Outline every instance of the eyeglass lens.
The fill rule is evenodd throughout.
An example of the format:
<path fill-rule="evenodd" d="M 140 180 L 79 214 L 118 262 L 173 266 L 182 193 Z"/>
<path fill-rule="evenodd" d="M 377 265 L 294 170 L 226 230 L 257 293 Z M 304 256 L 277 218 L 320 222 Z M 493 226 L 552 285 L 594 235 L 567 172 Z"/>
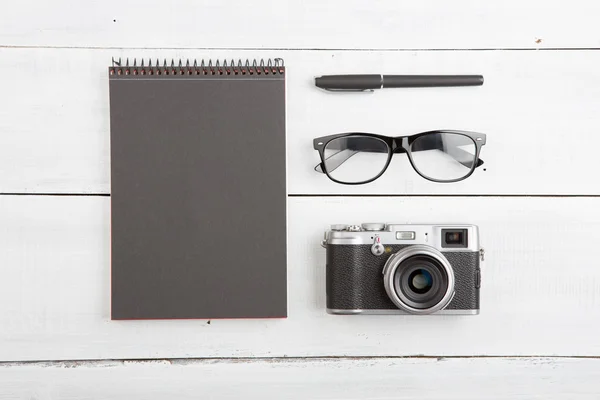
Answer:
<path fill-rule="evenodd" d="M 410 148 L 414 167 L 423 175 L 432 179 L 442 181 L 450 181 L 460 179 L 468 175 L 474 167 L 476 160 L 476 146 L 474 141 L 470 137 L 460 134 L 444 132 L 439 132 L 422 136 L 415 139 Z"/>
<path fill-rule="evenodd" d="M 327 143 L 324 149 L 324 162 L 325 168 L 330 177 L 340 182 L 349 183 L 358 183 L 368 181 L 378 176 L 384 169 L 388 161 L 390 149 L 386 142 L 380 139 L 366 136 L 357 135 L 334 139 Z"/>

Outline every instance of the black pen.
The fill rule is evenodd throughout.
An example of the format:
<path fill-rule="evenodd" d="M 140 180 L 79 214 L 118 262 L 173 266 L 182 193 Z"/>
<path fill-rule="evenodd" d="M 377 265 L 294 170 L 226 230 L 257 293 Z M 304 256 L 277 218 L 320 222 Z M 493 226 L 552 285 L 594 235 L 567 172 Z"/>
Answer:
<path fill-rule="evenodd" d="M 483 85 L 484 79 L 482 75 L 387 75 L 372 74 L 368 75 L 328 75 L 315 78 L 315 85 L 320 88 L 332 91 L 365 91 L 384 88 L 402 88 L 435 87 L 470 86 L 478 86 Z"/>

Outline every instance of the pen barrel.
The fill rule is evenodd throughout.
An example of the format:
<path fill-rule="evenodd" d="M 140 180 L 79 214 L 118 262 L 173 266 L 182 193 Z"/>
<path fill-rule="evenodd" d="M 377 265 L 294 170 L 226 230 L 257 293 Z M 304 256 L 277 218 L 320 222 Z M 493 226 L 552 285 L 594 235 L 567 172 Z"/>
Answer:
<path fill-rule="evenodd" d="M 315 78 L 315 85 L 320 88 L 331 90 L 361 90 L 378 89 L 382 87 L 382 75 L 372 74 L 374 75 L 328 75 Z"/>
<path fill-rule="evenodd" d="M 442 87 L 465 86 L 478 86 L 483 85 L 484 79 L 482 75 L 383 75 L 383 88 L 399 88 L 422 87 Z"/>

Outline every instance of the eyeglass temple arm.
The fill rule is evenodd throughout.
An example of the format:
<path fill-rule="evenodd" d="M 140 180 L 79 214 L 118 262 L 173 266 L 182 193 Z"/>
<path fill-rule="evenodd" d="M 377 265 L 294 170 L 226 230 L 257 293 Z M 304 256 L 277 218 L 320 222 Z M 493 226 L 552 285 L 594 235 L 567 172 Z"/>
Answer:
<path fill-rule="evenodd" d="M 457 161 L 464 166 L 470 169 L 472 168 L 472 164 L 467 160 L 472 159 L 473 156 L 474 155 L 466 151 L 457 147 L 452 147 L 448 149 L 452 151 L 448 153 Z M 484 161 L 478 158 L 475 168 L 476 168 L 484 164 Z"/>
<path fill-rule="evenodd" d="M 338 152 L 327 158 L 328 164 L 330 164 L 329 172 L 332 172 L 354 155 L 359 152 L 348 149 Z M 458 162 L 468 168 L 472 167 L 469 162 L 460 159 L 465 156 L 472 157 L 472 154 L 458 148 L 453 148 L 454 152 L 452 155 Z M 315 171 L 321 173 L 325 173 L 323 163 L 319 163 L 314 168 Z M 395 153 L 404 153 L 407 151 L 403 148 L 399 147 L 394 150 Z M 383 152 L 373 149 L 361 149 L 362 152 Z M 484 164 L 483 159 L 478 159 L 476 168 Z M 418 149 L 412 151 L 421 151 L 426 149 Z"/>
<path fill-rule="evenodd" d="M 470 169 L 472 168 L 472 164 L 470 160 L 473 158 L 473 154 L 470 153 L 460 148 L 456 147 L 450 147 L 445 149 L 451 157 L 462 165 Z M 484 162 L 482 159 L 478 158 L 475 168 L 477 168 L 484 164 Z M 416 149 L 410 151 L 415 152 L 426 150 L 431 150 L 429 149 Z"/>
<path fill-rule="evenodd" d="M 354 150 L 348 149 L 344 149 L 346 150 L 341 150 L 327 158 L 329 168 L 328 169 L 329 172 L 332 172 L 354 155 L 359 152 Z M 320 163 L 315 166 L 314 170 L 321 173 L 325 173 L 323 163 Z"/>

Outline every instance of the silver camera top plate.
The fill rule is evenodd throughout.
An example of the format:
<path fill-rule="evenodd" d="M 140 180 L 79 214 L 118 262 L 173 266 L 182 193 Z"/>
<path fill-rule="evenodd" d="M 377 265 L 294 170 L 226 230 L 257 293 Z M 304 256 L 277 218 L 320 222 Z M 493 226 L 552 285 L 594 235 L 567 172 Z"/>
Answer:
<path fill-rule="evenodd" d="M 360 225 L 332 225 L 332 230 L 326 231 L 324 245 L 373 245 L 375 237 L 379 238 L 379 243 L 386 245 L 409 245 L 422 244 L 431 246 L 443 252 L 469 251 L 480 252 L 478 227 L 476 225 L 464 224 L 430 225 L 420 224 L 398 224 L 367 223 Z M 449 230 L 458 230 L 467 232 L 467 242 L 465 247 L 450 247 L 442 245 L 444 232 Z M 342 230 L 344 226 L 348 228 Z"/>

